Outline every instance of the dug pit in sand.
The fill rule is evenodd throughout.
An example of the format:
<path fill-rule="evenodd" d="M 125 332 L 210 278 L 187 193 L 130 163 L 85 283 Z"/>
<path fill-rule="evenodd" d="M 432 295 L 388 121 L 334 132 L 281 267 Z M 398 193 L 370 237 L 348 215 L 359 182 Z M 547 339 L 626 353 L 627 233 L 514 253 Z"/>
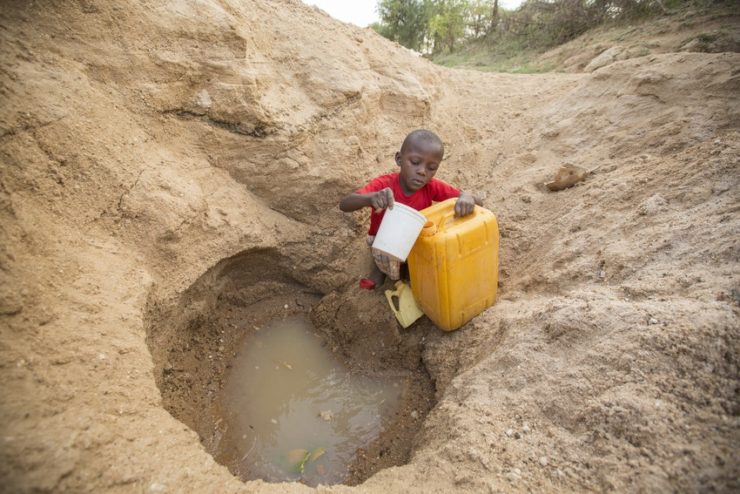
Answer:
<path fill-rule="evenodd" d="M 416 433 L 432 403 L 433 387 L 421 361 L 421 333 L 429 329 L 425 326 L 404 335 L 405 347 L 396 344 L 384 318 L 343 317 L 354 310 L 339 303 L 340 297 L 330 296 L 320 302 L 319 296 L 292 279 L 281 267 L 280 254 L 271 250 L 255 250 L 224 260 L 208 271 L 172 305 L 152 304 L 150 311 L 149 345 L 158 367 L 157 379 L 166 409 L 198 433 L 202 442 L 213 457 L 245 481 L 258 478 L 269 481 L 299 480 L 310 485 L 340 483 L 357 484 L 382 468 L 407 463 Z M 310 313 L 317 330 L 311 330 Z"/>

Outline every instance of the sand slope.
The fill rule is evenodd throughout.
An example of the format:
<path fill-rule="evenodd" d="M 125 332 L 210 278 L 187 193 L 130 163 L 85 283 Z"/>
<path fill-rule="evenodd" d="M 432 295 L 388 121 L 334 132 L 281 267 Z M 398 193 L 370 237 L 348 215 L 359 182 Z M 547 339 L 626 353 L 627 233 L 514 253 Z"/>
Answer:
<path fill-rule="evenodd" d="M 2 370 L 0 477 L 3 492 L 300 492 L 312 490 L 298 484 L 241 483 L 207 454 L 194 433 L 164 410 L 154 377 L 160 363 L 147 344 L 147 307 L 173 300 L 220 260 L 254 248 L 278 251 L 299 282 L 318 292 L 346 294 L 348 304 L 364 304 L 353 288 L 366 263 L 363 214 L 343 215 L 336 206 L 340 196 L 393 166 L 392 157 L 406 131 L 422 126 L 437 130 L 449 147 L 439 178 L 484 194 L 502 227 L 500 302 L 454 334 L 431 332 L 423 356 L 436 385 L 438 404 L 426 419 L 409 465 L 384 470 L 357 488 L 335 486 L 321 491 L 418 492 L 738 490 L 739 246 L 740 54 L 665 53 L 616 62 L 585 74 L 500 75 L 444 70 L 367 31 L 339 23 L 295 0 L 119 3 L 89 1 L 43 3 L 7 2 L 0 13 L 0 162 L 0 366 Z M 556 194 L 541 187 L 566 161 L 592 171 L 583 184 Z"/>

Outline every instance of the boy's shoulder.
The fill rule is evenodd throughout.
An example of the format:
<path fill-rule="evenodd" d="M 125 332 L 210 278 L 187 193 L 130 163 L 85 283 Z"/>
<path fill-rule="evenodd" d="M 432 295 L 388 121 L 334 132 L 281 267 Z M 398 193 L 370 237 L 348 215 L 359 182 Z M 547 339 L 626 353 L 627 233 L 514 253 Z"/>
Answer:
<path fill-rule="evenodd" d="M 388 173 L 383 175 L 378 176 L 369 181 L 367 184 L 356 191 L 358 193 L 363 193 L 374 192 L 380 190 L 384 188 L 389 187 L 393 188 L 395 184 L 399 182 L 399 173 Z"/>
<path fill-rule="evenodd" d="M 380 175 L 372 179 L 369 183 L 379 183 L 388 184 L 393 183 L 398 180 L 400 174 L 397 172 L 393 172 L 381 175 Z"/>
<path fill-rule="evenodd" d="M 396 178 L 401 174 L 398 172 L 390 172 L 385 174 L 377 176 L 374 180 L 381 179 L 392 179 Z"/>

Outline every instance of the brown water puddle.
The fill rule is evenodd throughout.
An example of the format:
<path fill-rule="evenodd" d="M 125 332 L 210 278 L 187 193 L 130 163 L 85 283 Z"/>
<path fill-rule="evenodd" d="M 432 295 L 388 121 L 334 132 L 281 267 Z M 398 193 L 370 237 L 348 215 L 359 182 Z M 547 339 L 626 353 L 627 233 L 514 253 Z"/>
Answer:
<path fill-rule="evenodd" d="M 233 361 L 220 396 L 222 414 L 226 425 L 223 441 L 229 443 L 230 459 L 224 459 L 242 479 L 260 478 L 269 481 L 285 481 L 298 480 L 309 485 L 342 483 L 349 477 L 348 467 L 354 462 L 358 449 L 366 447 L 378 438 L 390 416 L 398 411 L 401 392 L 410 376 L 401 374 L 364 376 L 349 372 L 324 345 L 308 319 L 301 314 L 275 320 L 246 337 Z"/>

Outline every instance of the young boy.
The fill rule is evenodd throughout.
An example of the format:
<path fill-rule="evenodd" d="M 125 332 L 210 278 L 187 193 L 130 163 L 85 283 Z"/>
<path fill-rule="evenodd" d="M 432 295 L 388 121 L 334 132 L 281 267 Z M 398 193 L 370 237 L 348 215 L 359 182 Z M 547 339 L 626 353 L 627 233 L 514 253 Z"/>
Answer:
<path fill-rule="evenodd" d="M 379 176 L 363 187 L 343 198 L 338 205 L 343 212 L 352 212 L 364 207 L 372 207 L 367 243 L 371 246 L 387 207 L 391 209 L 396 201 L 418 210 L 431 206 L 433 201 L 438 202 L 458 196 L 455 206 L 455 214 L 460 217 L 472 213 L 475 205 L 481 202 L 470 193 L 461 191 L 440 180 L 433 178 L 439 167 L 444 155 L 444 147 L 440 138 L 431 131 L 420 129 L 412 132 L 404 139 L 400 151 L 395 154 L 395 162 L 400 168 L 400 172 Z M 400 278 L 400 262 L 373 248 L 374 267 L 368 278 L 361 280 L 360 284 L 363 288 L 372 289 L 382 284 L 387 274 L 393 281 Z"/>

